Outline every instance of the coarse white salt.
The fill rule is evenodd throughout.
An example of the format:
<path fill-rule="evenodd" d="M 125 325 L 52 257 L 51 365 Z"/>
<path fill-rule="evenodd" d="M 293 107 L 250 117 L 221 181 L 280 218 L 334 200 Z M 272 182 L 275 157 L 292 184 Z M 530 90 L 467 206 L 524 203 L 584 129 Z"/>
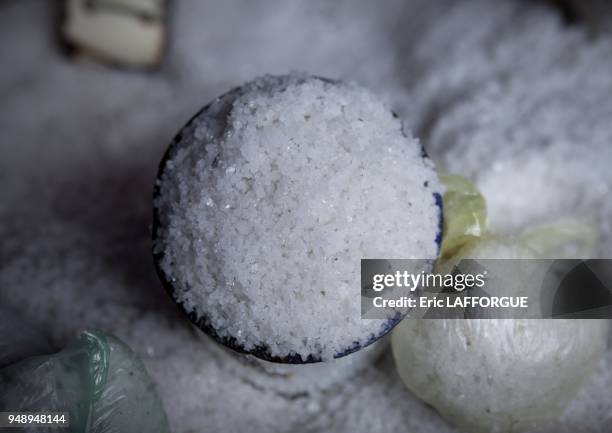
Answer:
<path fill-rule="evenodd" d="M 415 258 L 436 259 L 441 213 L 435 197 L 441 190 L 431 161 L 424 157 L 418 141 L 406 135 L 393 112 L 372 93 L 356 85 L 293 74 L 258 78 L 216 100 L 185 127 L 172 147 L 160 175 L 159 194 L 155 202 L 158 218 L 154 252 L 160 255 L 158 266 L 173 286 L 175 299 L 190 313 L 205 318 L 221 338 L 232 338 L 247 350 L 262 346 L 274 357 L 311 355 L 327 360 L 351 348 L 365 346 L 386 330 L 387 321 L 361 319 L 360 278 L 360 258 Z"/>
<path fill-rule="evenodd" d="M 4 151 L 0 172 L 3 183 L 0 204 L 3 261 L 0 272 L 0 299 L 47 331 L 55 344 L 64 345 L 87 325 L 118 335 L 139 352 L 156 381 L 174 431 L 308 432 L 457 432 L 404 388 L 391 362 L 368 367 L 334 389 L 314 399 L 323 409 L 314 416 L 305 407 L 312 398 L 283 398 L 267 386 L 251 386 L 214 355 L 212 348 L 179 322 L 156 284 L 148 262 L 149 186 L 163 141 L 203 98 L 207 100 L 229 85 L 266 71 L 308 68 L 328 75 L 354 78 L 395 99 L 397 112 L 427 118 L 433 124 L 447 115 L 445 110 L 428 115 L 428 105 L 418 101 L 413 90 L 422 89 L 427 102 L 449 108 L 455 105 L 445 96 L 468 93 L 471 83 L 481 86 L 492 66 L 509 65 L 502 76 L 512 76 L 563 51 L 588 70 L 594 63 L 576 55 L 588 55 L 603 67 L 612 65 L 612 55 L 588 41 L 567 45 L 582 23 L 553 32 L 550 39 L 541 37 L 556 20 L 554 12 L 538 13 L 540 2 L 418 0 L 379 2 L 357 0 L 348 2 L 310 1 L 286 2 L 205 2 L 198 0 L 175 1 L 170 26 L 172 34 L 167 66 L 156 74 L 126 74 L 116 70 L 74 66 L 58 53 L 51 34 L 55 3 L 25 0 L 1 3 L 0 51 L 12 61 L 0 70 L 3 83 L 2 124 Z M 612 351 L 608 350 L 605 361 L 562 419 L 542 431 L 549 433 L 606 432 L 612 411 Z M 426 127 L 415 121 L 411 127 L 434 157 L 436 144 L 427 139 Z M 603 134 L 612 123 L 588 124 L 594 134 Z M 429 56 L 415 65 L 412 53 L 417 48 Z M 594 118 L 584 105 L 583 115 L 569 126 Z M 573 96 L 582 94 L 582 85 L 566 85 Z M 441 75 L 453 85 L 453 93 L 440 85 Z M 599 93 L 589 92 L 586 99 L 610 94 L 603 86 Z M 484 167 L 489 163 L 464 159 L 463 163 Z M 436 33 L 442 46 L 427 36 Z M 455 78 L 464 72 L 470 83 Z M 593 109 L 606 107 L 593 99 Z M 406 84 L 414 76 L 414 86 L 407 89 Z M 492 46 L 500 56 L 490 57 Z M 542 80 L 548 76 L 548 69 L 542 69 Z M 427 87 L 425 76 L 435 82 Z M 495 134 L 496 144 L 504 132 Z M 227 33 L 227 22 L 235 23 Z"/>
<path fill-rule="evenodd" d="M 404 320 L 392 333 L 392 348 L 399 374 L 406 385 L 416 396 L 431 405 L 450 422 L 467 432 L 526 432 L 537 431 L 555 421 L 595 371 L 606 350 L 609 328 L 608 320 L 572 319 L 549 320 L 543 319 L 474 319 Z M 532 250 L 515 242 L 490 238 L 472 247 L 466 252 L 467 257 L 493 259 L 531 259 L 538 256 Z M 494 284 L 486 289 L 490 293 L 534 293 L 538 287 L 521 287 L 502 284 L 504 289 Z M 524 278 L 520 284 L 535 284 L 530 278 Z"/>

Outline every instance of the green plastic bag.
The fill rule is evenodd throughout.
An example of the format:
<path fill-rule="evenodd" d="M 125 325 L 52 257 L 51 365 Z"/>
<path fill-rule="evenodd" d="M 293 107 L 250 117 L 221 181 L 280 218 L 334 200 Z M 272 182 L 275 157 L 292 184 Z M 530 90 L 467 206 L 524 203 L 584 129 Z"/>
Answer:
<path fill-rule="evenodd" d="M 441 175 L 440 179 L 446 188 L 443 198 L 444 216 L 444 226 L 440 256 L 441 260 L 448 259 L 456 254 L 462 248 L 481 239 L 487 233 L 487 213 L 485 200 L 473 183 L 463 177 L 456 175 Z"/>

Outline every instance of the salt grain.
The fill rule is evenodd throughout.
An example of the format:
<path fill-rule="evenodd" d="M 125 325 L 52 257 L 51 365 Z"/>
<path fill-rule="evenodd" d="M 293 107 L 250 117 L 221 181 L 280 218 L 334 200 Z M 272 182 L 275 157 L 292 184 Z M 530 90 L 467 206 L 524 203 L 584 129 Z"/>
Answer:
<path fill-rule="evenodd" d="M 160 195 L 156 202 L 160 224 L 156 248 L 164 253 L 159 265 L 166 275 L 176 279 L 174 296 L 189 311 L 206 318 L 221 337 L 233 337 L 248 350 L 264 344 L 273 356 L 311 355 L 328 360 L 355 344 L 364 346 L 386 330 L 385 320 L 361 320 L 360 279 L 360 258 L 395 258 L 416 257 L 432 259 L 436 258 L 440 211 L 433 196 L 441 191 L 431 161 L 422 157 L 420 143 L 404 134 L 401 122 L 394 117 L 390 109 L 370 92 L 354 84 L 333 83 L 296 74 L 286 76 L 260 78 L 221 98 L 185 128 L 163 173 Z M 218 133 L 212 141 L 203 140 L 194 132 L 214 123 Z M 233 203 L 222 212 L 214 207 L 214 202 Z M 398 243 L 388 243 L 388 233 L 398 237 Z M 287 151 L 287 142 L 296 145 Z M 193 241 L 202 237 L 202 245 Z M 393 153 L 380 151 L 394 148 Z"/>

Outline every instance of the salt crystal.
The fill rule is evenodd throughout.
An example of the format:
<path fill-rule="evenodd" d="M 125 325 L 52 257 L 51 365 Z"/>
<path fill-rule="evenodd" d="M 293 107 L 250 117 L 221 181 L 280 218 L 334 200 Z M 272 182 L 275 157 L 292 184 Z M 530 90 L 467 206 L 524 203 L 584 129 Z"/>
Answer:
<path fill-rule="evenodd" d="M 389 107 L 368 91 L 354 84 L 333 83 L 296 74 L 278 77 L 268 76 L 250 82 L 213 103 L 195 122 L 199 125 L 223 124 L 212 140 L 202 139 L 193 126 L 186 127 L 170 161 L 175 169 L 163 172 L 158 205 L 161 226 L 174 228 L 159 231 L 156 244 L 165 251 L 160 266 L 165 273 L 176 276 L 175 295 L 189 310 L 207 318 L 221 337 L 231 337 L 248 350 L 263 343 L 272 355 L 282 357 L 295 353 L 330 359 L 355 344 L 364 345 L 384 330 L 385 321 L 361 319 L 360 259 L 370 257 L 402 258 L 409 256 L 436 258 L 440 211 L 433 195 L 441 190 L 431 162 L 423 158 L 418 141 L 405 135 L 400 121 L 394 117 Z M 221 173 L 252 173 L 243 189 L 244 178 L 221 175 L 215 164 L 201 164 L 214 158 L 201 149 L 218 149 L 227 167 Z M 215 208 L 212 197 L 241 204 L 230 213 Z M 202 239 L 204 246 L 214 244 L 214 262 L 204 248 L 190 248 L 196 239 Z M 391 147 L 399 164 L 388 164 L 380 152 Z M 222 297 L 212 304 L 210 294 L 221 288 Z M 398 242 L 388 243 L 388 233 L 396 234 Z M 297 144 L 287 152 L 288 142 Z M 218 113 L 228 113 L 226 121 Z M 252 268 L 242 263 L 257 263 Z"/>

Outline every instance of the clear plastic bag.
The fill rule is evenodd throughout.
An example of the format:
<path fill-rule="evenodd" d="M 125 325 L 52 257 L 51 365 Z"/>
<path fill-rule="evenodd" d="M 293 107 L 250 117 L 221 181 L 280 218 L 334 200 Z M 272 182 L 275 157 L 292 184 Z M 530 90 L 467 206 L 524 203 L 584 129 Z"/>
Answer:
<path fill-rule="evenodd" d="M 473 183 L 463 177 L 455 175 L 443 175 L 439 177 L 446 189 L 443 197 L 444 219 L 443 237 L 440 254 L 441 260 L 449 259 L 465 246 L 477 241 L 487 233 L 487 213 L 485 200 Z"/>
<path fill-rule="evenodd" d="M 444 417 L 467 432 L 500 433 L 529 431 L 554 421 L 592 374 L 606 349 L 609 324 L 602 320 L 472 319 L 409 319 L 401 322 L 392 332 L 392 351 L 400 377 L 415 395 L 432 406 Z M 444 213 L 444 235 L 437 270 L 442 273 L 452 272 L 456 264 L 464 258 L 531 259 L 540 255 L 561 256 L 565 252 L 588 254 L 597 243 L 598 233 L 594 227 L 583 221 L 557 221 L 531 229 L 515 239 L 492 234 L 487 228 L 485 200 L 472 183 L 458 176 L 442 176 L 447 189 L 443 197 Z M 499 295 L 517 295 L 531 290 L 528 268 L 514 276 L 517 285 L 503 288 Z M 489 294 L 501 290 L 492 280 L 487 288 Z M 471 317 L 463 312 L 457 317 Z"/>
<path fill-rule="evenodd" d="M 68 412 L 70 426 L 63 431 L 85 433 L 130 433 L 134 432 L 163 433 L 169 432 L 166 416 L 152 381 L 139 358 L 126 345 L 116 338 L 100 333 L 84 332 L 76 342 L 56 354 L 32 357 L 13 364 L 0 370 L 0 411 L 23 412 Z"/>

